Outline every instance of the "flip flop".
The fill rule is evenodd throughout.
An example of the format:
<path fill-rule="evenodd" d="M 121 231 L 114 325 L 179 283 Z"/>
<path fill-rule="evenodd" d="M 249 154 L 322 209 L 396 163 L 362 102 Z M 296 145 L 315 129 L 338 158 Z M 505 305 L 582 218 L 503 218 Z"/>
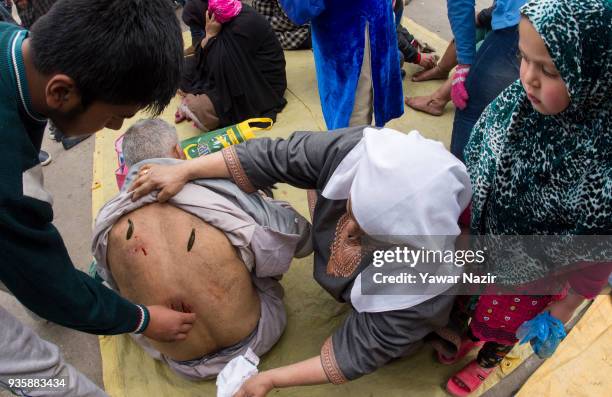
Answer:
<path fill-rule="evenodd" d="M 488 369 L 480 367 L 476 361 L 474 360 L 448 380 L 446 387 L 447 391 L 454 396 L 459 397 L 466 397 L 475 391 L 494 370 L 496 368 L 490 368 Z M 457 381 L 461 382 L 462 385 L 458 384 Z"/>

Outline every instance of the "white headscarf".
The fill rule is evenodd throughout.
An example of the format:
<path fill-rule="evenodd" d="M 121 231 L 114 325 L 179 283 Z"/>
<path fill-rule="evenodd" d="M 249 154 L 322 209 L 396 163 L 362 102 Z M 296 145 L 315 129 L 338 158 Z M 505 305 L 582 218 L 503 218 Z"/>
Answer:
<path fill-rule="evenodd" d="M 471 200 L 471 186 L 466 167 L 438 142 L 422 137 L 417 130 L 406 134 L 390 129 L 378 130 L 366 127 L 364 137 L 343 160 L 333 174 L 322 193 L 324 197 L 334 200 L 351 199 L 351 208 L 357 223 L 366 234 L 374 238 L 431 250 L 452 249 L 454 245 L 441 247 L 439 238 L 427 238 L 427 236 L 459 236 L 458 218 Z M 413 306 L 441 293 L 452 285 L 435 286 L 429 295 L 361 295 L 361 277 L 357 276 L 351 294 L 352 305 L 359 311 L 378 311 L 397 310 Z"/>

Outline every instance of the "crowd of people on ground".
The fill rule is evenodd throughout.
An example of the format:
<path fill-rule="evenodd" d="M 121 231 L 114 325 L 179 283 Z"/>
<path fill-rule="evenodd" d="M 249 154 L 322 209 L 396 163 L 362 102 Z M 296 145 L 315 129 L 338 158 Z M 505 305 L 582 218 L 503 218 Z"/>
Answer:
<path fill-rule="evenodd" d="M 281 278 L 293 260 L 313 253 L 313 279 L 335 300 L 349 304 L 351 312 L 322 344 L 319 355 L 254 375 L 233 392 L 236 397 L 263 397 L 276 388 L 352 381 L 397 359 L 412 356 L 426 341 L 434 347 L 440 364 L 453 364 L 478 348 L 477 357 L 448 379 L 446 390 L 455 397 L 473 394 L 517 344 L 520 330 L 545 316 L 554 325 L 567 323 L 581 304 L 602 292 L 612 270 L 610 257 L 577 254 L 567 237 L 611 235 L 612 227 L 612 5 L 609 0 L 498 0 L 477 14 L 472 0 L 447 0 L 448 16 L 454 38 L 440 59 L 401 25 L 404 1 L 254 0 L 248 4 L 235 0 L 189 0 L 180 3 L 182 20 L 191 33 L 191 50 L 186 54 L 173 0 L 15 0 L 21 26 L 13 19 L 11 0 L 0 2 L 0 123 L 5 136 L 0 147 L 0 289 L 9 292 L 35 314 L 63 326 L 98 335 L 129 334 L 150 355 L 191 380 L 214 378 L 232 360 L 251 351 L 260 357 L 272 349 L 287 325 Z M 41 142 L 48 122 L 64 137 L 80 137 L 108 128 L 116 130 L 142 109 L 158 116 L 177 94 L 181 98 L 174 122 L 191 121 L 201 131 L 210 131 L 257 117 L 276 119 L 286 105 L 287 76 L 284 50 L 312 50 L 322 110 L 328 132 L 295 132 L 286 139 L 256 138 L 186 162 L 174 126 L 157 119 L 141 120 L 129 128 L 123 138 L 122 154 L 130 172 L 120 192 L 102 207 L 94 225 L 95 278 L 75 269 L 53 220 L 52 199 L 43 184 Z M 374 267 L 371 240 L 433 251 L 450 248 L 464 236 L 491 238 L 541 235 L 561 237 L 536 253 L 520 245 L 513 246 L 515 257 L 490 264 L 499 281 L 473 293 L 458 294 L 446 283 L 395 295 L 368 280 Z M 66 396 L 106 396 L 103 391 L 67 362 L 56 348 L 0 306 L 0 386 L 33 396 L 36 390 L 12 387 L 6 379 L 66 377 Z M 434 116 L 441 115 L 450 100 L 456 106 L 449 152 L 442 143 L 423 137 L 418 131 L 400 132 L 384 127 L 389 121 L 403 115 L 405 105 Z M 308 192 L 311 223 L 286 202 L 273 199 L 270 187 L 283 182 Z M 434 79 L 446 80 L 433 94 L 421 97 L 403 97 L 403 61 L 422 66 L 406 85 Z M 438 274 L 453 277 L 462 271 L 450 261 L 437 267 Z"/>

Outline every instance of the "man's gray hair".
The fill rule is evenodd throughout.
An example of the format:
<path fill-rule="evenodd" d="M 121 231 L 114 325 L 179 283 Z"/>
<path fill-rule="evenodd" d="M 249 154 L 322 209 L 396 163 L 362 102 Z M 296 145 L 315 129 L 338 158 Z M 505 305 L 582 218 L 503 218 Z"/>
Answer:
<path fill-rule="evenodd" d="M 128 168 L 137 163 L 143 160 L 154 158 L 162 158 L 175 157 L 173 152 L 179 141 L 176 129 L 171 125 L 160 119 L 142 119 L 137 122 L 126 131 L 122 145 L 122 149 L 125 162 Z"/>

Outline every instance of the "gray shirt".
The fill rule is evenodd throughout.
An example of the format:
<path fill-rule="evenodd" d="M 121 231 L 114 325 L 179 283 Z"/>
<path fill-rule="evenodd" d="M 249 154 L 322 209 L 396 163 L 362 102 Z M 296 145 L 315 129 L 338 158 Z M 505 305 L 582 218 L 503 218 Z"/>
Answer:
<path fill-rule="evenodd" d="M 249 271 L 253 270 L 257 277 L 278 277 L 287 271 L 294 256 L 300 257 L 310 254 L 310 223 L 295 211 L 288 203 L 267 198 L 258 193 L 248 194 L 242 191 L 232 181 L 224 180 L 207 179 L 192 181 L 168 202 L 194 215 L 224 232 L 231 243 L 238 251 Z M 113 225 L 124 215 L 146 205 L 156 201 L 157 192 L 152 192 L 133 203 L 127 190 L 135 178 L 140 167 L 146 163 L 165 164 L 173 164 L 180 161 L 172 159 L 148 159 L 132 166 L 120 193 L 104 205 L 97 216 L 94 228 L 92 250 L 97 263 L 97 273 L 116 290 L 116 285 L 108 269 L 106 254 L 108 235 Z"/>
<path fill-rule="evenodd" d="M 348 277 L 337 277 L 327 273 L 327 266 L 330 256 L 330 247 L 335 237 L 336 226 L 341 216 L 346 213 L 346 200 L 330 200 L 320 195 L 336 169 L 345 157 L 363 137 L 363 127 L 352 127 L 324 133 L 312 132 L 296 132 L 287 139 L 255 139 L 225 149 L 223 153 L 233 179 L 242 190 L 251 191 L 281 182 L 300 188 L 317 190 L 317 198 L 312 224 L 312 240 L 314 252 L 314 279 L 338 301 L 350 303 L 350 293 L 356 276 L 371 263 L 371 256 L 364 256 L 356 271 Z M 360 313 L 353 310 L 344 322 L 323 345 L 321 352 L 322 363 L 330 382 L 340 383 L 357 378 L 375 370 L 393 359 L 406 356 L 415 351 L 427 334 L 446 324 L 454 296 L 438 296 L 408 309 L 376 313 Z"/>

